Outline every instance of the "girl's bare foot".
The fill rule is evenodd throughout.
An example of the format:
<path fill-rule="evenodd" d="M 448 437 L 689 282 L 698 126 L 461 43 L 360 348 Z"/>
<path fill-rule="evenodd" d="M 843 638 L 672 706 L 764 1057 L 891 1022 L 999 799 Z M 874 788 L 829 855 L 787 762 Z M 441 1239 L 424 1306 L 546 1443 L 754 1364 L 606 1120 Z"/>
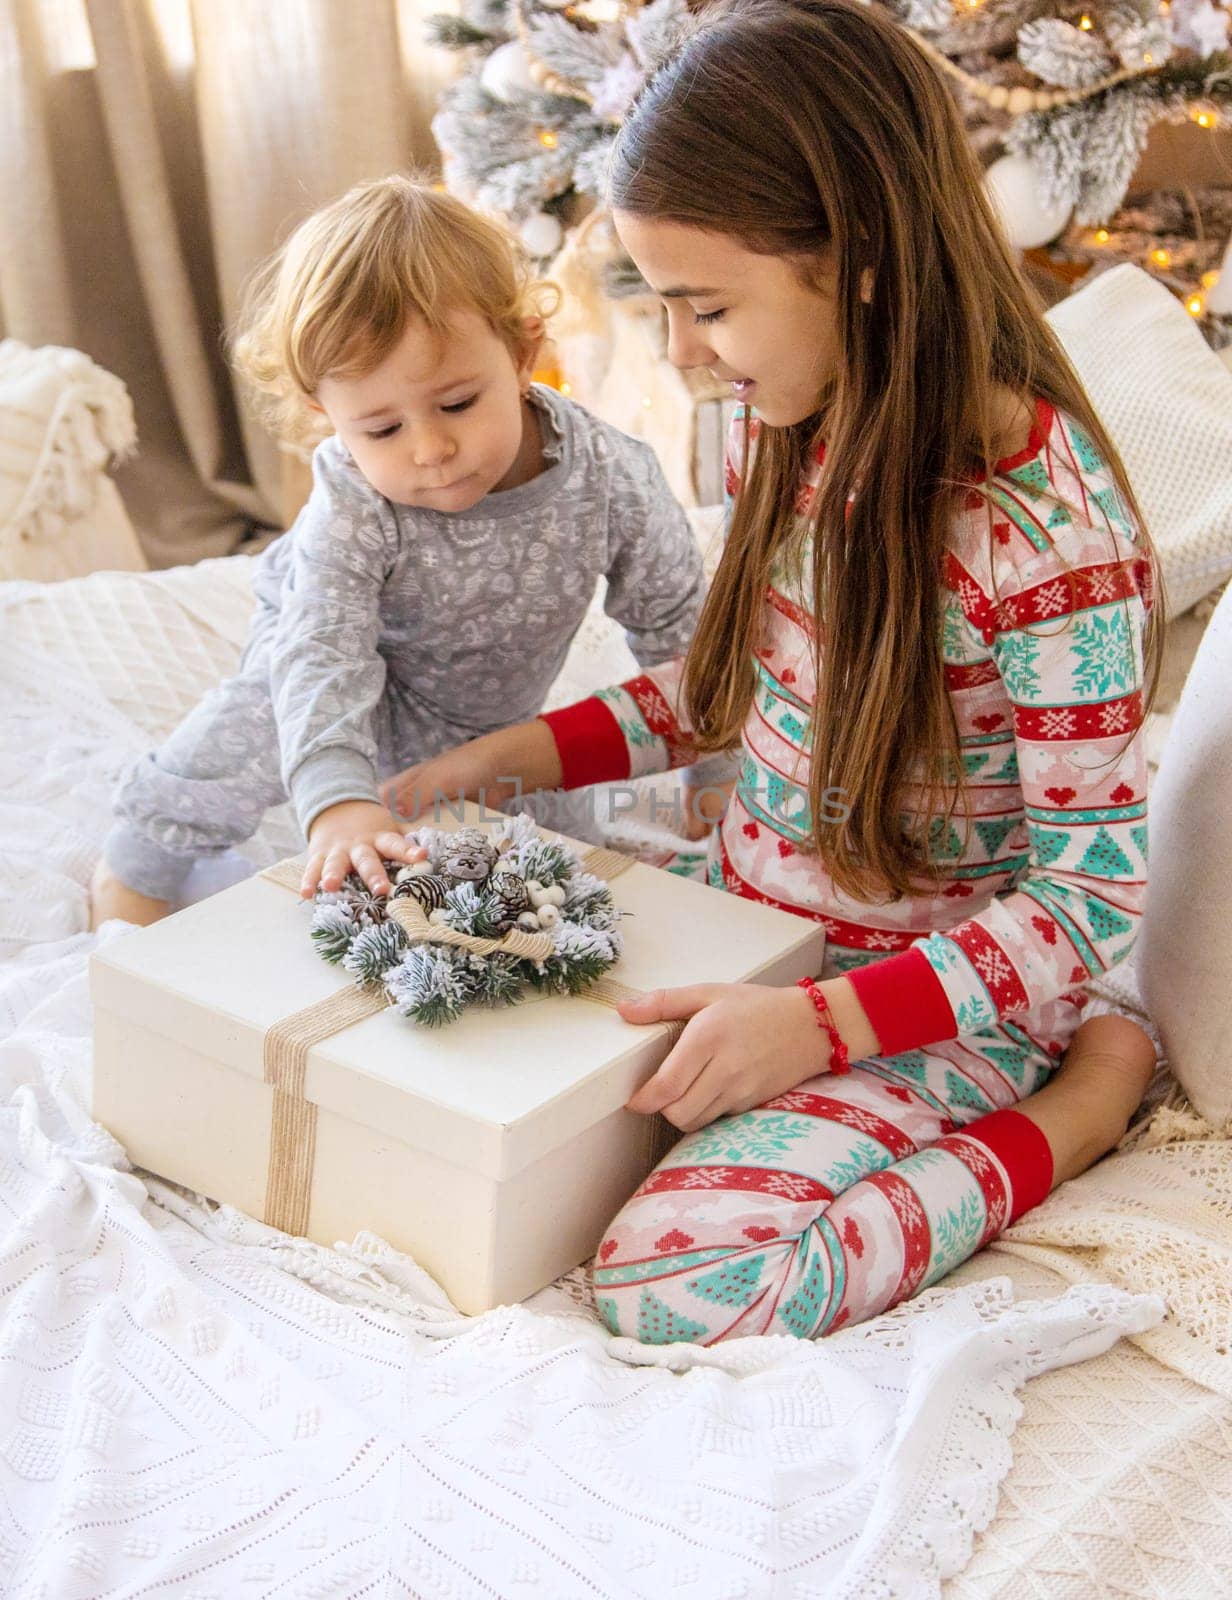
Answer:
<path fill-rule="evenodd" d="M 1056 1074 L 1043 1088 L 1015 1108 L 1035 1122 L 1047 1138 L 1054 1157 L 1054 1186 L 1084 1171 L 1118 1143 L 1146 1092 L 1156 1064 L 1155 1048 L 1148 1034 L 1128 1017 L 1101 1014 L 1081 1022 Z"/>
<path fill-rule="evenodd" d="M 116 918 L 141 926 L 149 925 L 167 916 L 170 911 L 170 902 L 145 896 L 132 889 L 115 876 L 104 860 L 100 861 L 92 876 L 90 887 L 90 929 L 95 930 L 105 921 Z"/>

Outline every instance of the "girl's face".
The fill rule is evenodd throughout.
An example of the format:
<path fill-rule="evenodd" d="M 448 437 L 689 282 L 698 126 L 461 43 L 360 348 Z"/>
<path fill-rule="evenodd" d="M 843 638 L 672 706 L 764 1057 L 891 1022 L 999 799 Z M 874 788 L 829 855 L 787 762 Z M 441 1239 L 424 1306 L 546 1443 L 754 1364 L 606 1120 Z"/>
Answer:
<path fill-rule="evenodd" d="M 648 284 L 665 302 L 669 326 L 668 358 L 679 368 L 707 367 L 716 378 L 731 383 L 736 397 L 751 404 L 769 426 L 788 426 L 817 412 L 821 395 L 837 364 L 832 269 L 826 259 L 818 257 L 813 274 L 819 286 L 809 287 L 790 260 L 750 252 L 730 236 L 617 210 L 614 217 L 617 234 Z"/>
<path fill-rule="evenodd" d="M 412 318 L 397 344 L 377 366 L 360 377 L 322 379 L 315 398 L 366 479 L 382 496 L 398 504 L 454 513 L 470 510 L 487 495 L 528 481 L 543 466 L 537 426 L 530 404 L 523 399 L 542 335 L 539 319 L 528 319 L 526 351 L 517 358 L 478 312 L 467 308 L 449 317 L 445 333 L 436 335 L 419 318 Z"/>

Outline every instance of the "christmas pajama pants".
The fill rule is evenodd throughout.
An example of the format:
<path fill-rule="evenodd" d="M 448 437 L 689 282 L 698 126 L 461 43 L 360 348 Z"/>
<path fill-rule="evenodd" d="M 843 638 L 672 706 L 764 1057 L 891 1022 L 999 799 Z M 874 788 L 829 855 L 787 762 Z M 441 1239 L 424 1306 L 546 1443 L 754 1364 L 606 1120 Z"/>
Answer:
<path fill-rule="evenodd" d="M 749 1112 L 726 1116 L 682 1138 L 617 1215 L 598 1251 L 592 1277 L 598 1310 L 610 1329 L 645 1343 L 706 1343 L 757 1333 L 814 1337 L 873 1316 L 939 1280 L 1047 1194 L 1053 1168 L 1047 1143 L 1029 1119 L 1006 1109 L 1046 1083 L 1079 1016 L 1067 1003 L 1044 1044 L 1010 1023 L 923 1050 L 866 1059 L 845 1076 L 821 1075 Z"/>

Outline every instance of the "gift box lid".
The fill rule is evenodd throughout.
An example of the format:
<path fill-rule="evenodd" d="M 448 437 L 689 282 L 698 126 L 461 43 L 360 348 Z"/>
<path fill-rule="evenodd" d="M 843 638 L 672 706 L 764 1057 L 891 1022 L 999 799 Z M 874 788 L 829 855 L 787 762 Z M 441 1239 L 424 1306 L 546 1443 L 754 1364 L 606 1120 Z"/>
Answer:
<path fill-rule="evenodd" d="M 415 1025 L 390 1006 L 311 1047 L 303 1092 L 314 1104 L 502 1180 L 620 1107 L 666 1051 L 668 1028 L 626 1024 L 614 1009 L 581 997 L 529 993 L 513 1007 L 471 1009 L 440 1030 Z M 165 1038 L 172 1049 L 178 1040 L 237 1072 L 262 1079 L 264 1036 L 274 1023 L 351 985 L 346 973 L 320 959 L 309 937 L 311 906 L 286 887 L 258 875 L 103 948 L 91 958 L 91 983 L 94 1002 Z M 612 881 L 612 894 L 623 912 L 624 953 L 610 976 L 637 990 L 712 982 L 765 981 L 785 984 L 820 970 L 825 934 L 816 923 L 637 862 Z"/>

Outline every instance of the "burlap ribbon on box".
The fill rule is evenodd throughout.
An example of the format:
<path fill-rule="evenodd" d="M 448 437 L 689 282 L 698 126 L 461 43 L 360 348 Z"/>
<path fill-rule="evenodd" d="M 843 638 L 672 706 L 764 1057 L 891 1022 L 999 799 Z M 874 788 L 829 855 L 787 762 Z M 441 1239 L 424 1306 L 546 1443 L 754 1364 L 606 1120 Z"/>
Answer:
<path fill-rule="evenodd" d="M 317 1106 L 304 1095 L 307 1058 L 313 1046 L 385 1009 L 391 1002 L 380 984 L 349 986 L 269 1026 L 263 1041 L 264 1078 L 274 1089 L 264 1221 L 295 1237 L 304 1235 L 308 1222 L 315 1157 Z M 425 942 L 456 946 L 481 954 L 504 952 L 526 959 L 542 960 L 553 948 L 552 936 L 513 929 L 498 939 L 484 939 L 430 922 L 418 903 L 407 898 L 389 901 L 389 915 L 402 927 L 410 943 Z M 635 863 L 629 856 L 596 846 L 581 857 L 582 869 L 608 882 Z M 661 1114 L 647 1117 L 647 1165 L 654 1165 L 681 1135 Z M 587 987 L 577 998 L 614 1007 L 623 1000 L 635 998 L 642 992 L 605 976 Z M 303 878 L 305 859 L 289 858 L 264 870 L 259 876 L 297 893 Z M 673 1045 L 684 1030 L 684 1022 L 666 1022 Z"/>

